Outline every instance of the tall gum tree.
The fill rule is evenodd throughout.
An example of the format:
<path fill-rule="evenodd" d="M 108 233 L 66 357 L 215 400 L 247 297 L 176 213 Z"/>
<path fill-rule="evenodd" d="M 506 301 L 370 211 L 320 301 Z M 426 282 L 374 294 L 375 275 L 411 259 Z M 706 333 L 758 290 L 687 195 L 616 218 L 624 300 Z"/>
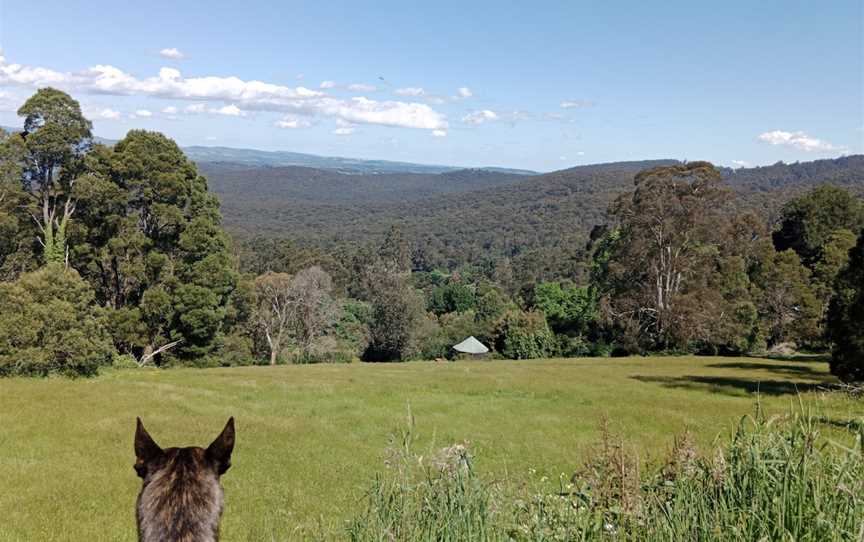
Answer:
<path fill-rule="evenodd" d="M 17 114 L 25 119 L 22 134 L 25 150 L 23 174 L 24 187 L 35 199 L 35 209 L 32 215 L 41 232 L 40 242 L 43 248 L 44 263 L 58 263 L 67 260 L 66 235 L 70 220 L 76 209 L 74 187 L 82 171 L 83 157 L 90 147 L 92 142 L 91 123 L 83 116 L 78 102 L 62 91 L 51 88 L 44 88 L 39 90 L 20 107 Z"/>
<path fill-rule="evenodd" d="M 635 175 L 635 190 L 616 199 L 609 211 L 618 221 L 618 239 L 611 254 L 606 275 L 608 293 L 611 301 L 608 306 L 616 319 L 627 321 L 626 327 L 638 329 L 638 333 L 654 347 L 669 347 L 677 328 L 694 327 L 683 320 L 695 313 L 685 309 L 690 303 L 682 303 L 684 296 L 698 287 L 717 251 L 709 248 L 719 242 L 721 212 L 731 196 L 716 168 L 708 162 L 694 162 L 685 164 L 656 167 Z"/>

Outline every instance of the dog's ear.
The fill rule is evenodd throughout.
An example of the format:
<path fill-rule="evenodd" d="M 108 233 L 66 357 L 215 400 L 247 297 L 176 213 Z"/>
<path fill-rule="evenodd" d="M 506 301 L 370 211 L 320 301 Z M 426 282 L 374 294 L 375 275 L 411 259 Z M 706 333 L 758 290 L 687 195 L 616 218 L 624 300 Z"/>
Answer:
<path fill-rule="evenodd" d="M 156 443 L 146 431 L 140 418 L 136 418 L 137 423 L 134 444 L 136 459 L 134 467 L 136 471 L 141 478 L 145 477 L 147 470 L 147 465 L 161 456 L 163 451 Z"/>
<path fill-rule="evenodd" d="M 211 461 L 219 475 L 223 474 L 231 467 L 231 456 L 235 441 L 234 417 L 230 417 L 221 433 L 210 445 L 206 451 L 206 457 Z"/>

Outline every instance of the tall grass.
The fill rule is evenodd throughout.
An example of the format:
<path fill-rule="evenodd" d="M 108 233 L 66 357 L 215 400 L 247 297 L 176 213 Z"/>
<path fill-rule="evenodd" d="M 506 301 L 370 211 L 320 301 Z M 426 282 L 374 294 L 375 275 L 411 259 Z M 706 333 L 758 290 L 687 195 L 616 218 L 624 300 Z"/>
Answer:
<path fill-rule="evenodd" d="M 413 450 L 414 424 L 409 412 L 409 428 L 400 432 L 399 436 L 392 439 L 388 448 L 387 473 L 377 476 L 368 492 L 365 509 L 348 524 L 348 537 L 354 541 L 392 541 L 396 540 L 458 542 L 468 540 L 490 540 L 493 533 L 490 526 L 492 494 L 474 474 L 467 448 L 464 444 L 453 445 L 426 456 L 415 456 Z"/>
<path fill-rule="evenodd" d="M 401 433 L 398 461 L 376 478 L 366 497 L 365 508 L 349 524 L 348 535 L 354 541 L 446 541 L 467 540 L 568 541 L 572 540 L 833 541 L 863 541 L 864 532 L 864 424 L 859 424 L 838 443 L 821 434 L 818 419 L 802 411 L 769 419 L 757 408 L 756 414 L 743 417 L 729 436 L 707 455 L 698 454 L 688 434 L 676 438 L 666 461 L 659 467 L 646 467 L 629 447 L 604 424 L 599 444 L 570 480 L 562 480 L 557 491 L 552 492 L 541 484 L 531 489 L 508 487 L 506 483 L 492 484 L 478 478 L 465 447 L 449 447 L 424 459 L 411 451 L 411 430 Z"/>

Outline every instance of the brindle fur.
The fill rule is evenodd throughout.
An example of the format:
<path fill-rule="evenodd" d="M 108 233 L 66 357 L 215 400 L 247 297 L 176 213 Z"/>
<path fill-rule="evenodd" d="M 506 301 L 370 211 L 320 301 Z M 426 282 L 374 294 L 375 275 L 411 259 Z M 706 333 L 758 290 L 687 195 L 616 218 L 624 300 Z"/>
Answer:
<path fill-rule="evenodd" d="M 222 432 L 207 449 L 193 447 L 161 449 L 147 432 L 139 417 L 137 424 L 135 439 L 136 462 L 134 468 L 143 481 L 136 505 L 136 513 L 139 542 L 217 542 L 219 538 L 219 524 L 223 506 L 223 490 L 218 480 L 229 469 L 234 443 L 234 421 L 231 417 Z"/>

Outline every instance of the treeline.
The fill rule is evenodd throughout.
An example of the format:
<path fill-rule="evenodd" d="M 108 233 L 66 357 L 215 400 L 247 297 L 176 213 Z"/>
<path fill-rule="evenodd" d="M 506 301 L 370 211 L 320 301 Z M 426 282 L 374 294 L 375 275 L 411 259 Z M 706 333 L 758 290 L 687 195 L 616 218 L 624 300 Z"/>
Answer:
<path fill-rule="evenodd" d="M 53 89 L 41 89 L 18 110 L 24 127 L 0 141 L 0 374 L 95 374 L 103 365 L 219 365 L 360 360 L 389 361 L 450 357 L 453 345 L 472 334 L 492 348 L 493 355 L 511 358 L 675 352 L 743 354 L 771 349 L 834 348 L 834 371 L 846 379 L 861 379 L 862 313 L 864 203 L 845 189 L 827 185 L 801 195 L 783 206 L 777 226 L 741 207 L 721 172 L 708 163 L 662 163 L 635 175 L 635 186 L 614 201 L 588 239 L 562 236 L 541 255 L 490 250 L 460 264 L 441 258 L 434 236 L 410 243 L 397 225 L 378 243 L 335 244 L 333 250 L 300 246 L 285 238 L 254 236 L 232 240 L 222 228 L 219 203 L 196 168 L 173 141 L 158 133 L 134 130 L 112 147 L 93 143 L 90 124 L 72 97 Z M 544 236 L 544 213 L 538 208 L 531 235 Z"/>

